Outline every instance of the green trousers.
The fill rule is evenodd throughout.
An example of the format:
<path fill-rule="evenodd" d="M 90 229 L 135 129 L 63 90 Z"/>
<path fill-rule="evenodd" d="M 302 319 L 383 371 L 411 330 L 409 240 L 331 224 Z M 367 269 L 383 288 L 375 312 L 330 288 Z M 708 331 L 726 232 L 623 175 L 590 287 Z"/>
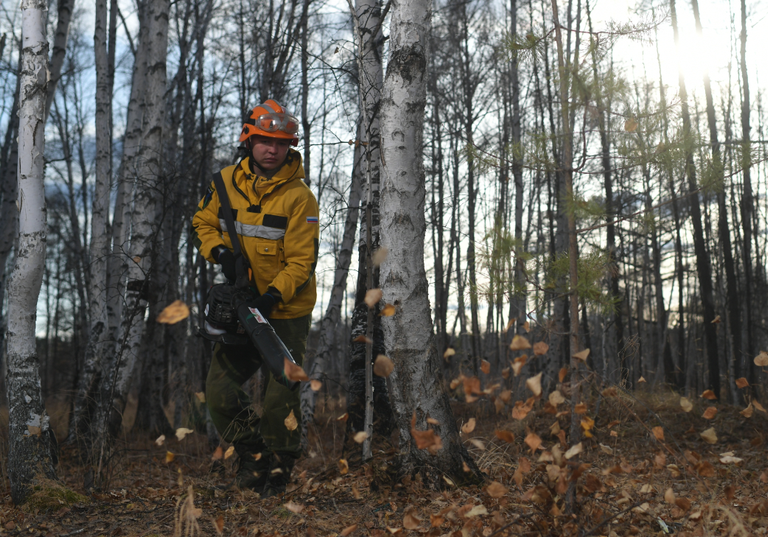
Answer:
<path fill-rule="evenodd" d="M 266 393 L 261 417 L 252 407 L 250 398 L 241 387 L 261 367 L 261 357 L 251 344 L 236 346 L 215 343 L 212 361 L 206 380 L 206 399 L 212 420 L 223 439 L 247 451 L 255 453 L 264 449 L 298 458 L 301 452 L 301 432 L 300 389 L 290 390 L 276 381 L 265 367 L 263 372 L 267 382 Z M 307 337 L 311 322 L 311 315 L 294 319 L 271 319 L 270 323 L 291 353 L 297 364 L 302 365 L 305 353 Z M 292 411 L 298 425 L 293 431 L 287 427 L 285 421 Z"/>

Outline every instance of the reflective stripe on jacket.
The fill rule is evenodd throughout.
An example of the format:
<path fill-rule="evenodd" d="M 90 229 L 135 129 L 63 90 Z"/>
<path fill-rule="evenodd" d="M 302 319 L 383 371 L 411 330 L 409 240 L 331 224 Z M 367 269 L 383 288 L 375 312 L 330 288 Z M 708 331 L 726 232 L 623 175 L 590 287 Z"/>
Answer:
<path fill-rule="evenodd" d="M 318 257 L 319 240 L 318 207 L 315 196 L 302 180 L 305 176 L 300 153 L 290 149 L 285 163 L 271 179 L 250 172 L 249 157 L 221 171 L 230 201 L 243 255 L 247 258 L 253 273 L 252 282 L 263 295 L 272 286 L 282 294 L 282 300 L 273 309 L 271 317 L 281 319 L 297 318 L 311 313 L 316 300 L 315 270 Z M 207 260 L 213 262 L 212 250 L 222 244 L 232 249 L 215 185 L 211 183 L 192 220 L 194 245 Z"/>

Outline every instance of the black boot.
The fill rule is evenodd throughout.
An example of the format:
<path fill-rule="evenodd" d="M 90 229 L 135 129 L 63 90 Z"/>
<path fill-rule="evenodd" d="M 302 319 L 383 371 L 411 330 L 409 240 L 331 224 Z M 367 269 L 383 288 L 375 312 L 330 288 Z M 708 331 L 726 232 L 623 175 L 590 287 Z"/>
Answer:
<path fill-rule="evenodd" d="M 296 461 L 296 458 L 286 454 L 282 454 L 272 453 L 272 463 L 269 471 L 267 480 L 262 497 L 267 498 L 285 492 L 287 484 L 290 482 L 290 475 Z"/>
<path fill-rule="evenodd" d="M 239 456 L 239 461 L 237 473 L 235 479 L 235 485 L 242 489 L 250 489 L 257 493 L 262 494 L 268 480 L 270 467 L 272 463 L 271 453 L 265 449 L 251 446 L 235 445 L 235 449 Z"/>

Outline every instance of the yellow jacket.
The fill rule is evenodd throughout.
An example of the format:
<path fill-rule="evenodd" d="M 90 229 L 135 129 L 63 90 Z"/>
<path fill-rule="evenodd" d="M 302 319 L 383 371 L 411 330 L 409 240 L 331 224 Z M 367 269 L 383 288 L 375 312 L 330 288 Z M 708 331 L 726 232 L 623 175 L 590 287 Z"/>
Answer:
<path fill-rule="evenodd" d="M 263 294 L 270 287 L 276 288 L 283 297 L 271 312 L 271 318 L 286 319 L 297 318 L 311 313 L 316 300 L 315 268 L 317 263 L 319 243 L 318 204 L 311 190 L 302 180 L 305 176 L 300 154 L 291 148 L 285 163 L 271 179 L 251 173 L 248 158 L 221 171 L 233 213 L 242 252 L 247 259 L 253 272 L 251 283 Z M 212 181 L 192 220 L 194 245 L 208 261 L 214 262 L 211 251 L 222 244 L 231 250 L 232 246 L 223 216 L 218 195 Z"/>

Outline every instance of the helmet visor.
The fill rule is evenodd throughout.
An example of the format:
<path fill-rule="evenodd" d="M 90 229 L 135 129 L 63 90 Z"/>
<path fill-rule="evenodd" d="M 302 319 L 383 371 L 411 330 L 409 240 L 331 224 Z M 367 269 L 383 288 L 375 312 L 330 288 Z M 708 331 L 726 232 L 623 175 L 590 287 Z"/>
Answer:
<path fill-rule="evenodd" d="M 281 131 L 290 134 L 296 134 L 298 131 L 298 120 L 296 117 L 286 113 L 281 113 L 274 112 L 270 113 L 264 114 L 255 119 L 255 125 L 264 132 L 274 132 Z"/>

